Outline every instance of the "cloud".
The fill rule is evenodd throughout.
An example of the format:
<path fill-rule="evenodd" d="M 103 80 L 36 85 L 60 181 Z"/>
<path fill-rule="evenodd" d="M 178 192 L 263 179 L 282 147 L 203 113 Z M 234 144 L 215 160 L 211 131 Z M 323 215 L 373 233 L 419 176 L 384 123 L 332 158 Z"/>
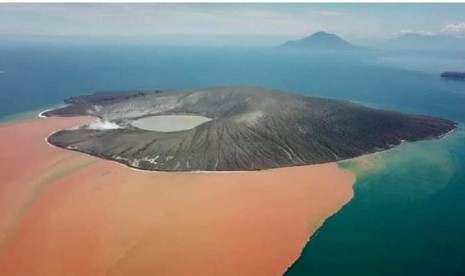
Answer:
<path fill-rule="evenodd" d="M 337 17 L 345 15 L 345 13 L 343 12 L 338 10 L 326 9 L 319 7 L 308 7 L 310 8 L 305 8 L 301 10 L 310 16 L 320 16 L 333 17 Z"/>
<path fill-rule="evenodd" d="M 465 36 L 465 22 L 461 22 L 453 24 L 448 24 L 444 26 L 437 31 L 420 30 L 404 29 L 398 32 L 394 33 L 394 36 L 398 36 L 406 34 L 415 34 L 427 36 L 439 35 L 448 36 L 454 36 L 458 37 Z"/>
<path fill-rule="evenodd" d="M 104 120 L 98 119 L 90 123 L 87 127 L 88 129 L 97 130 L 104 130 L 117 129 L 121 128 L 118 124 L 108 121 Z"/>
<path fill-rule="evenodd" d="M 431 31 L 421 30 L 415 30 L 405 29 L 398 32 L 397 35 L 414 34 L 430 36 L 435 35 L 435 33 Z"/>
<path fill-rule="evenodd" d="M 239 5 L 205 4 L 130 4 L 119 3 L 115 4 L 24 4 L 0 5 L 0 25 L 5 29 L 1 33 L 7 32 L 42 35 L 76 36 L 83 35 L 93 36 L 110 35 L 145 36 L 176 35 L 292 35 L 301 35 L 327 28 L 332 31 L 343 26 L 342 21 L 334 19 L 346 15 L 342 11 L 329 7 L 325 8 L 303 5 L 299 8 L 283 6 L 244 4 Z"/>
<path fill-rule="evenodd" d="M 440 31 L 441 33 L 450 35 L 459 36 L 465 35 L 465 22 L 461 22 L 453 24 L 448 24 L 443 27 Z"/>

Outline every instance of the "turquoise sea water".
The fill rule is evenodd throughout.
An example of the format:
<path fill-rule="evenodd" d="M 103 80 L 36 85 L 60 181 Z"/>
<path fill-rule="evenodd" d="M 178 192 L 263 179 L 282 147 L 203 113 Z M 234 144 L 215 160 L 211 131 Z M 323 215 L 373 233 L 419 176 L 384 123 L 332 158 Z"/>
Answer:
<path fill-rule="evenodd" d="M 247 85 L 281 89 L 307 95 L 313 95 L 357 101 L 373 106 L 401 111 L 443 116 L 461 123 L 465 122 L 465 82 L 441 79 L 437 74 L 448 68 L 465 71 L 465 53 L 426 54 L 422 53 L 390 53 L 375 51 L 360 53 L 292 53 L 260 48 L 210 48 L 127 46 L 3 45 L 0 49 L 0 120 L 4 120 L 15 114 L 58 104 L 66 97 L 103 90 L 186 88 L 216 85 Z M 329 219 L 306 246 L 302 255 L 286 275 L 465 275 L 465 133 L 460 130 L 442 139 L 415 143 L 408 143 L 392 150 L 339 164 L 357 174 L 354 199 L 338 213 Z"/>
<path fill-rule="evenodd" d="M 465 162 L 465 132 L 462 130 L 439 141 L 430 141 L 405 144 L 393 150 L 351 161 L 342 162 L 340 166 L 349 169 L 357 174 L 354 199 L 338 213 L 329 219 L 306 246 L 300 258 L 286 275 L 464 275 L 465 271 Z"/>

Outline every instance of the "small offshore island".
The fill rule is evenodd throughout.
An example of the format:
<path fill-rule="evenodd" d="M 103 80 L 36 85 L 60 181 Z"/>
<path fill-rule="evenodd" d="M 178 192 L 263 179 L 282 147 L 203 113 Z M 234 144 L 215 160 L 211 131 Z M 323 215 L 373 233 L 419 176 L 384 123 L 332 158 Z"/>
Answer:
<path fill-rule="evenodd" d="M 440 75 L 442 78 L 458 80 L 465 80 L 465 72 L 455 72 L 452 71 L 448 72 L 444 72 Z"/>
<path fill-rule="evenodd" d="M 203 89 L 185 90 L 114 92 L 101 92 L 85 96 L 73 97 L 65 101 L 69 106 L 44 112 L 44 116 L 69 116 L 88 115 L 98 117 L 97 121 L 85 126 L 58 131 L 48 137 L 48 142 L 59 147 L 86 153 L 99 157 L 116 161 L 138 169 L 168 171 L 234 171 L 255 170 L 332 162 L 351 158 L 391 148 L 405 141 L 415 141 L 436 138 L 454 130 L 457 126 L 456 122 L 436 117 L 407 114 L 371 108 L 345 101 L 304 96 L 261 88 L 237 87 L 211 87 Z M 180 122 L 171 122 L 168 115 L 183 115 L 187 122 L 185 127 L 171 129 L 170 124 L 174 126 Z M 148 127 L 141 128 L 140 120 L 155 120 L 155 129 Z M 164 124 L 161 129 L 156 129 L 160 123 Z M 160 119 L 158 115 L 166 116 Z"/>

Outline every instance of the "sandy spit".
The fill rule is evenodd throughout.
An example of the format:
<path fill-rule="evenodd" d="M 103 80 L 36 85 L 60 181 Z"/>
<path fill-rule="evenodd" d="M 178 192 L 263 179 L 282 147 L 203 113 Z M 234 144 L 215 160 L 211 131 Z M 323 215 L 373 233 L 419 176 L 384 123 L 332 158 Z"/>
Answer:
<path fill-rule="evenodd" d="M 353 197 L 354 176 L 349 172 L 339 168 L 335 163 L 240 173 L 143 173 L 117 164 L 80 153 L 47 146 L 44 137 L 54 131 L 90 122 L 93 118 L 85 117 L 36 119 L 0 126 L 0 237 L 0 275 L 262 275 L 280 275 L 296 260 L 309 238 L 328 217 L 336 212 Z"/>

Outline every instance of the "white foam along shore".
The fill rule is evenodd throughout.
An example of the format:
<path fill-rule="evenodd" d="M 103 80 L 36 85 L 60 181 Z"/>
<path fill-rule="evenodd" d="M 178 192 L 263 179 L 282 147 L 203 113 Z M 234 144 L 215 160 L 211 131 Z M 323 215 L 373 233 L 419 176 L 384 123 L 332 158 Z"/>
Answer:
<path fill-rule="evenodd" d="M 59 104 L 61 105 L 56 105 L 51 108 L 41 111 L 38 115 L 39 118 L 46 118 L 48 117 L 44 115 L 45 113 L 56 109 L 63 108 L 69 105 L 67 104 Z"/>
<path fill-rule="evenodd" d="M 8 115 L 5 116 L 0 118 L 0 124 L 8 123 L 17 122 L 30 119 L 39 117 L 40 118 L 47 118 L 43 114 L 48 111 L 63 107 L 68 105 L 61 104 L 60 105 L 56 105 L 52 106 L 55 108 L 50 108 L 46 110 L 38 109 L 30 110 L 12 114 Z"/>

